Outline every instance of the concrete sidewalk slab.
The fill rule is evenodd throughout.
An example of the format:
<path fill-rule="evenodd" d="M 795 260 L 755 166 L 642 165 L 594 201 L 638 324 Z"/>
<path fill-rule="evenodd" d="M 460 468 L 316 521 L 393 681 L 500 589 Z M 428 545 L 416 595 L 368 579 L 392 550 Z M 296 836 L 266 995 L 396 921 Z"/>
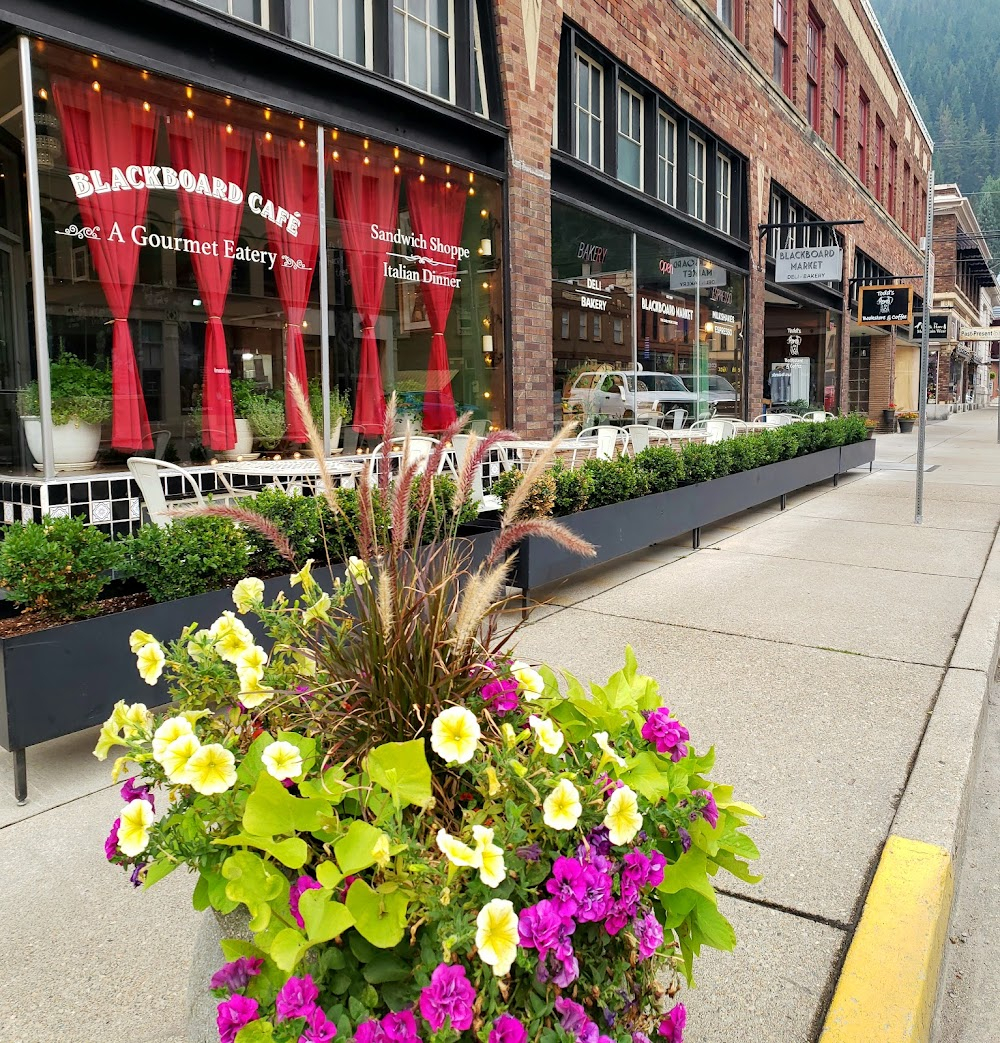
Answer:
<path fill-rule="evenodd" d="M 901 496 L 861 494 L 855 496 L 852 490 L 835 497 L 817 498 L 799 506 L 796 513 L 809 517 L 860 522 L 874 522 L 911 528 L 914 524 L 914 503 Z M 939 529 L 959 532 L 974 531 L 994 534 L 1000 521 L 1000 496 L 996 502 L 976 502 L 933 499 L 925 504 L 922 527 L 926 529 Z"/>
<path fill-rule="evenodd" d="M 914 474 L 899 472 L 878 472 L 852 486 L 850 492 L 857 495 L 884 497 L 889 496 L 898 497 L 908 501 L 912 509 L 915 504 Z M 993 505 L 1000 503 L 1000 496 L 994 486 L 971 482 L 949 484 L 925 482 L 924 495 L 925 502 L 930 503 L 935 501 L 958 502 L 965 501 Z"/>

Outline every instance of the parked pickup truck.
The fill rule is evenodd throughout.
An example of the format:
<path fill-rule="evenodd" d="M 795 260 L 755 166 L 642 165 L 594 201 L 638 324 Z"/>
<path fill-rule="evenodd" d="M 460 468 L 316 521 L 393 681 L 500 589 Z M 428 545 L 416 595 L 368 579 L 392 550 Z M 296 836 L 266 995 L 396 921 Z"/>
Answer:
<path fill-rule="evenodd" d="M 677 407 L 684 408 L 690 416 L 697 396 L 687 388 L 677 375 L 645 371 L 581 372 L 564 398 L 564 411 L 569 414 L 601 415 L 623 420 L 644 419 L 655 413 L 663 414 Z"/>

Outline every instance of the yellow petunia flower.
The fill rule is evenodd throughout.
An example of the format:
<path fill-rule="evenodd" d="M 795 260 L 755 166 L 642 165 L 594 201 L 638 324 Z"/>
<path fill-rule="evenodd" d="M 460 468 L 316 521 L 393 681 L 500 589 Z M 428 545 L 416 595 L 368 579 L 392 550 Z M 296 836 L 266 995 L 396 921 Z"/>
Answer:
<path fill-rule="evenodd" d="M 233 600 L 237 610 L 240 614 L 244 614 L 263 602 L 264 583 L 261 579 L 254 577 L 247 577 L 236 584 L 233 590 Z"/>
<path fill-rule="evenodd" d="M 517 680 L 520 687 L 524 692 L 527 700 L 531 701 L 534 696 L 541 695 L 544 690 L 544 681 L 541 675 L 527 664 L 521 661 L 515 661 L 511 666 L 512 676 Z"/>
<path fill-rule="evenodd" d="M 182 715 L 164 720 L 155 731 L 153 735 L 152 749 L 154 760 L 162 764 L 164 752 L 175 740 L 187 735 L 193 735 L 192 723 Z"/>
<path fill-rule="evenodd" d="M 160 759 L 161 764 L 169 780 L 177 784 L 184 784 L 188 783 L 187 772 L 188 762 L 201 747 L 200 741 L 194 734 L 182 734 L 165 748 Z"/>
<path fill-rule="evenodd" d="M 475 867 L 477 860 L 475 851 L 443 829 L 439 829 L 436 840 L 437 846 L 447 858 L 451 864 L 460 867 Z"/>
<path fill-rule="evenodd" d="M 375 842 L 372 849 L 372 855 L 379 866 L 384 868 L 390 863 L 391 855 L 388 835 L 383 832 Z"/>
<path fill-rule="evenodd" d="M 546 753 L 553 755 L 558 754 L 563 744 L 564 738 L 562 732 L 558 730 L 550 720 L 531 715 L 529 719 L 529 725 L 535 733 L 538 743 Z"/>
<path fill-rule="evenodd" d="M 155 685 L 164 670 L 165 656 L 159 643 L 154 640 L 142 646 L 137 653 L 137 667 L 141 678 L 149 685 Z"/>
<path fill-rule="evenodd" d="M 464 707 L 454 706 L 443 711 L 433 721 L 431 731 L 431 745 L 433 750 L 448 763 L 467 763 L 475 754 L 481 734 L 479 725 L 474 715 Z"/>
<path fill-rule="evenodd" d="M 607 732 L 596 732 L 593 736 L 599 747 L 605 755 L 615 763 L 619 768 L 627 768 L 627 761 L 615 752 L 609 743 L 609 737 Z"/>
<path fill-rule="evenodd" d="M 642 816 L 638 809 L 637 796 L 628 786 L 616 789 L 608 803 L 604 824 L 608 829 L 611 842 L 615 845 L 623 845 L 629 843 L 641 829 L 643 822 Z"/>
<path fill-rule="evenodd" d="M 188 761 L 185 772 L 189 783 L 199 794 L 210 795 L 225 792 L 233 786 L 237 777 L 234 754 L 220 744 L 215 743 L 201 747 Z"/>
<path fill-rule="evenodd" d="M 366 585 L 372 580 L 372 574 L 368 565 L 364 560 L 352 555 L 349 558 L 347 566 L 347 572 L 354 584 L 360 586 Z"/>
<path fill-rule="evenodd" d="M 290 585 L 294 587 L 301 584 L 303 589 L 303 593 L 307 593 L 311 588 L 317 585 L 315 580 L 312 576 L 311 572 L 314 561 L 310 557 L 300 571 L 291 575 L 290 580 Z"/>
<path fill-rule="evenodd" d="M 133 654 L 137 654 L 144 645 L 157 641 L 154 636 L 138 629 L 131 633 L 129 638 L 130 650 Z"/>
<path fill-rule="evenodd" d="M 483 961 L 492 967 L 494 975 L 500 977 L 507 975 L 517 954 L 518 932 L 518 920 L 510 900 L 494 899 L 482 908 L 477 917 L 476 945 L 479 955 Z"/>
<path fill-rule="evenodd" d="M 110 720 L 102 725 L 93 754 L 100 761 L 105 761 L 112 747 L 118 745 L 124 745 L 119 728 Z"/>
<path fill-rule="evenodd" d="M 501 791 L 501 786 L 496 771 L 491 765 L 486 771 L 488 786 L 488 795 L 492 797 L 497 795 Z"/>
<path fill-rule="evenodd" d="M 241 654 L 235 663 L 238 673 L 243 670 L 253 671 L 262 675 L 264 669 L 268 663 L 268 655 L 261 646 L 253 645 Z"/>
<path fill-rule="evenodd" d="M 488 887 L 497 887 L 506 877 L 503 848 L 493 843 L 494 829 L 475 824 L 473 832 L 476 843 L 475 853 L 480 873 L 480 878 Z"/>
<path fill-rule="evenodd" d="M 330 623 L 329 611 L 332 604 L 329 594 L 324 592 L 314 603 L 307 608 L 303 614 L 303 623 L 307 625 L 315 621 Z"/>
<path fill-rule="evenodd" d="M 155 817 L 151 805 L 144 799 L 136 799 L 129 802 L 119 815 L 120 823 L 118 829 L 118 849 L 127 856 L 135 857 L 145 850 L 149 841 L 149 827 L 153 824 Z"/>
<path fill-rule="evenodd" d="M 262 673 L 249 670 L 243 670 L 239 672 L 240 684 L 240 702 L 248 709 L 254 709 L 272 697 L 274 693 L 274 689 L 262 683 Z"/>
<path fill-rule="evenodd" d="M 117 783 L 120 779 L 121 775 L 125 773 L 127 765 L 130 759 L 130 755 L 125 755 L 116 759 L 112 767 L 111 775 L 113 783 Z"/>
<path fill-rule="evenodd" d="M 190 657 L 197 663 L 202 663 L 215 653 L 215 639 L 209 630 L 200 630 L 193 634 L 188 641 L 187 650 Z"/>
<path fill-rule="evenodd" d="M 262 761 L 269 774 L 279 781 L 298 778 L 302 774 L 303 764 L 301 753 L 298 747 L 286 741 L 279 740 L 267 745 L 262 754 Z"/>
<path fill-rule="evenodd" d="M 562 779 L 550 793 L 543 803 L 543 820 L 548 827 L 557 830 L 570 830 L 575 828 L 582 813 L 582 808 L 577 788 L 569 779 Z"/>
<path fill-rule="evenodd" d="M 232 664 L 238 664 L 241 657 L 253 647 L 253 639 L 249 632 L 243 633 L 235 629 L 228 629 L 215 643 L 215 650 L 223 660 Z"/>

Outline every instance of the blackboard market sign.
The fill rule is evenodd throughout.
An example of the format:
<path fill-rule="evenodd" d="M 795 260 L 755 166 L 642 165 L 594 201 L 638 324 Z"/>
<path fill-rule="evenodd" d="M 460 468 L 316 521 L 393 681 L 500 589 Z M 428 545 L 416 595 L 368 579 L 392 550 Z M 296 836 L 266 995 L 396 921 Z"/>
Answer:
<path fill-rule="evenodd" d="M 843 264 L 843 249 L 837 246 L 815 247 L 778 249 L 775 261 L 775 281 L 779 283 L 792 283 L 838 281 L 842 280 Z"/>
<path fill-rule="evenodd" d="M 887 285 L 864 286 L 859 289 L 858 322 L 862 325 L 903 325 L 910 326 L 912 321 L 912 287 L 894 284 Z"/>

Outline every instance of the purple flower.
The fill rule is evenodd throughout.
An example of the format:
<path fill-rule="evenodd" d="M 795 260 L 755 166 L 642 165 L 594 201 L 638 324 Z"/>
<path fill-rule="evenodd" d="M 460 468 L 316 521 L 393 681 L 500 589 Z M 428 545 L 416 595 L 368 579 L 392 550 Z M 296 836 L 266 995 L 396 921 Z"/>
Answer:
<path fill-rule="evenodd" d="M 220 1038 L 220 1043 L 234 1043 L 237 1034 L 245 1025 L 257 1019 L 259 1006 L 257 1000 L 237 994 L 220 1003 L 217 1008 L 217 1026 Z"/>
<path fill-rule="evenodd" d="M 518 681 L 513 678 L 497 678 L 484 685 L 480 690 L 480 694 L 489 709 L 498 715 L 503 716 L 510 712 L 517 710 L 519 705 L 517 696 L 518 688 Z"/>
<path fill-rule="evenodd" d="M 541 857 L 541 846 L 536 842 L 517 849 L 517 855 L 526 862 L 531 863 L 539 861 Z"/>
<path fill-rule="evenodd" d="M 210 983 L 210 989 L 225 989 L 232 993 L 241 991 L 248 983 L 250 978 L 260 974 L 263 964 L 263 960 L 259 958 L 241 957 L 234 961 L 227 963 L 212 976 Z"/>
<path fill-rule="evenodd" d="M 430 984 L 422 990 L 419 999 L 420 1012 L 435 1033 L 440 1030 L 446 1020 L 450 1020 L 450 1027 L 457 1031 L 465 1031 L 471 1026 L 473 1018 L 473 1006 L 476 1000 L 475 990 L 467 980 L 465 968 L 458 965 L 448 965 L 442 963 L 432 972 Z"/>
<path fill-rule="evenodd" d="M 130 877 L 130 881 L 135 888 L 137 888 L 141 886 L 143 882 L 146 868 L 148 863 L 143 862 L 136 864 Z"/>
<path fill-rule="evenodd" d="M 307 974 L 303 977 L 290 977 L 278 992 L 275 1002 L 277 1015 L 276 1021 L 281 1021 L 299 1017 L 307 1017 L 311 1012 L 318 998 L 319 992 L 311 976 Z"/>
<path fill-rule="evenodd" d="M 608 935 L 615 936 L 622 930 L 631 918 L 631 914 L 628 909 L 619 902 L 615 902 L 611 906 L 604 922 L 604 926 Z"/>
<path fill-rule="evenodd" d="M 336 1025 L 327 1018 L 323 1010 L 317 1006 L 306 1016 L 306 1026 L 304 1032 L 299 1038 L 298 1043 L 331 1043 L 337 1033 Z"/>
<path fill-rule="evenodd" d="M 556 949 L 567 940 L 575 928 L 573 921 L 561 915 L 555 901 L 546 899 L 522 910 L 519 915 L 519 939 L 522 946 L 537 949 L 539 961 L 543 961 L 549 952 Z"/>
<path fill-rule="evenodd" d="M 494 1026 L 489 1035 L 487 1043 L 527 1043 L 527 1032 L 523 1025 L 517 1018 L 507 1014 L 502 1014 L 494 1021 Z"/>
<path fill-rule="evenodd" d="M 413 1013 L 409 1011 L 404 1011 L 397 1013 L 391 1013 L 384 1016 L 381 1022 L 381 1029 L 386 1043 L 418 1043 L 419 1038 L 417 1034 L 416 1023 Z"/>
<path fill-rule="evenodd" d="M 359 877 L 353 874 L 349 874 L 345 879 L 340 893 L 339 902 L 344 903 L 351 886 Z"/>
<path fill-rule="evenodd" d="M 686 1022 L 686 1010 L 683 1004 L 677 1004 L 661 1022 L 658 1030 L 665 1043 L 682 1043 L 683 1033 Z"/>
<path fill-rule="evenodd" d="M 717 804 L 713 794 L 707 790 L 700 789 L 692 791 L 692 797 L 699 797 L 704 799 L 704 803 L 699 812 L 713 830 L 716 827 L 719 816 L 719 812 Z"/>
<path fill-rule="evenodd" d="M 381 1043 L 386 1039 L 380 1022 L 375 1020 L 368 1020 L 358 1025 L 355 1030 L 354 1037 L 354 1043 Z"/>
<path fill-rule="evenodd" d="M 300 929 L 305 926 L 299 910 L 299 905 L 302 894 L 309 890 L 316 889 L 321 889 L 322 885 L 318 881 L 307 875 L 302 875 L 292 884 L 289 890 L 289 906 L 293 917 Z"/>
<path fill-rule="evenodd" d="M 632 1032 L 632 1043 L 651 1043 L 649 1036 L 641 1031 Z"/>
<path fill-rule="evenodd" d="M 688 751 L 685 741 L 689 739 L 689 731 L 678 721 L 671 718 L 669 708 L 661 707 L 652 712 L 644 723 L 641 732 L 643 738 L 655 745 L 658 753 L 670 755 L 672 761 L 676 762 L 686 756 Z"/>
<path fill-rule="evenodd" d="M 126 804 L 135 799 L 142 799 L 147 801 L 155 812 L 155 801 L 150 787 L 144 784 L 135 785 L 136 777 L 133 777 L 126 780 L 121 789 L 121 798 Z"/>
<path fill-rule="evenodd" d="M 559 1013 L 562 1026 L 567 1033 L 575 1035 L 579 1034 L 590 1021 L 583 1006 L 565 996 L 558 996 L 555 1001 L 555 1009 Z"/>
<path fill-rule="evenodd" d="M 114 859 L 118 853 L 118 832 L 121 822 L 120 818 L 116 818 L 113 824 L 110 832 L 104 843 L 104 848 L 107 860 L 110 861 Z"/>
<path fill-rule="evenodd" d="M 653 887 L 657 887 L 663 882 L 664 872 L 667 862 L 665 856 L 658 850 L 654 848 L 650 853 L 649 858 L 649 866 L 647 874 L 647 884 Z"/>
<path fill-rule="evenodd" d="M 633 928 L 639 946 L 638 951 L 639 960 L 645 960 L 651 957 L 661 945 L 664 937 L 662 927 L 652 910 L 649 910 L 643 918 L 635 920 Z"/>
<path fill-rule="evenodd" d="M 572 917 L 576 914 L 579 904 L 586 892 L 586 868 L 577 860 L 560 855 L 553 865 L 552 874 L 546 884 L 546 890 L 552 897 L 560 914 L 566 917 Z"/>
<path fill-rule="evenodd" d="M 594 864 L 585 866 L 584 877 L 584 889 L 576 911 L 576 919 L 581 923 L 602 921 L 607 913 L 612 891 L 612 878 L 610 874 L 603 871 Z"/>
<path fill-rule="evenodd" d="M 579 963 L 571 948 L 568 954 L 560 955 L 557 960 L 558 970 L 552 979 L 555 985 L 565 989 L 579 977 Z"/>
<path fill-rule="evenodd" d="M 678 827 L 678 834 L 682 847 L 683 852 L 685 853 L 690 849 L 692 841 L 689 832 L 682 827 Z"/>
<path fill-rule="evenodd" d="M 608 828 L 602 825 L 591 830 L 587 837 L 585 842 L 579 845 L 577 855 L 584 862 L 592 861 L 594 854 L 607 856 L 612 852 Z"/>
<path fill-rule="evenodd" d="M 638 901 L 640 891 L 648 881 L 650 861 L 641 850 L 633 850 L 624 857 L 620 883 L 620 892 L 622 900 L 632 906 Z"/>

